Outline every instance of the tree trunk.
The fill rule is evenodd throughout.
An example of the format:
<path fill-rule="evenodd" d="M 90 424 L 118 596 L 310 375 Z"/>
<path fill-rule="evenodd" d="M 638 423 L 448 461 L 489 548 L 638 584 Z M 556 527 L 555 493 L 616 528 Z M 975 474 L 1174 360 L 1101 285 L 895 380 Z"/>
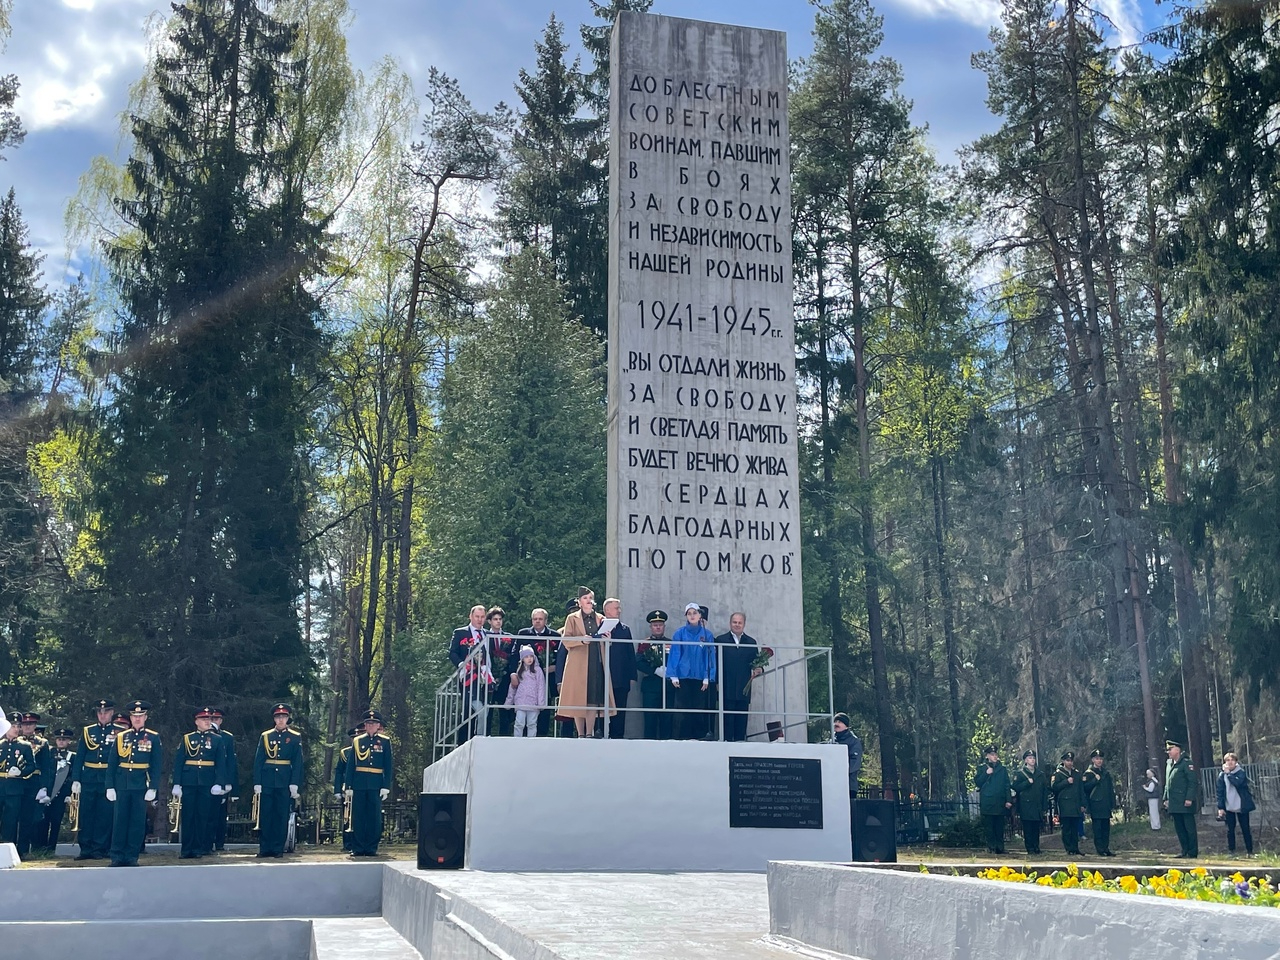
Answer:
<path fill-rule="evenodd" d="M 938 564 L 938 575 L 946 653 L 951 721 L 951 730 L 958 786 L 957 798 L 963 796 L 966 777 L 967 761 L 962 734 L 959 677 L 959 651 L 954 629 L 951 589 L 945 543 L 942 503 L 943 466 L 935 455 L 931 460 L 931 488 L 933 507 L 935 553 Z"/>

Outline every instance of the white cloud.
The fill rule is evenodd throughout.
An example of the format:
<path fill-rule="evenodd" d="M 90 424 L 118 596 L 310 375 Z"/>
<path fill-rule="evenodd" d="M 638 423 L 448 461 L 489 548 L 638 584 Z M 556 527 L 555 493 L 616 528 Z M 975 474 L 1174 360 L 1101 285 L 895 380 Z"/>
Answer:
<path fill-rule="evenodd" d="M 1002 6 L 999 0 L 897 0 L 899 5 L 928 17 L 947 18 L 957 19 L 976 26 L 989 26 L 999 23 Z"/>
<path fill-rule="evenodd" d="M 92 11 L 96 4 L 96 0 L 62 0 L 63 5 L 74 10 L 87 11 Z"/>
<path fill-rule="evenodd" d="M 1143 19 L 1141 10 L 1135 0 L 1098 0 L 1097 9 L 1112 22 L 1115 36 L 1111 39 L 1123 46 L 1131 46 L 1141 42 L 1143 35 Z"/>

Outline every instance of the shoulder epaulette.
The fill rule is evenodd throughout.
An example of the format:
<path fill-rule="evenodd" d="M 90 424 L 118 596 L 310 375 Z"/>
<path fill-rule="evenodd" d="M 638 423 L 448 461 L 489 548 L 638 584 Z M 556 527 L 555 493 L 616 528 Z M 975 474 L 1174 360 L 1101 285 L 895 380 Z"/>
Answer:
<path fill-rule="evenodd" d="M 302 731 L 291 727 L 287 727 L 285 731 L 293 734 L 301 736 L 302 735 Z"/>
<path fill-rule="evenodd" d="M 155 736 L 159 736 L 158 731 L 148 728 L 144 728 L 144 732 L 151 734 Z"/>
<path fill-rule="evenodd" d="M 381 732 L 376 735 L 381 739 L 390 741 L 390 737 L 386 734 Z"/>

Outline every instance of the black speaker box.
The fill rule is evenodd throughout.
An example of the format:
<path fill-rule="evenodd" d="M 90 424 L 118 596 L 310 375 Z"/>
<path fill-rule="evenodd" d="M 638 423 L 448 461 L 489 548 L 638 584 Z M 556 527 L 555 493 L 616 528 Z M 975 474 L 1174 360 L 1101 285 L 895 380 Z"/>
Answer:
<path fill-rule="evenodd" d="M 418 845 L 418 869 L 462 869 L 464 865 L 465 851 L 467 794 L 432 794 L 422 793 L 419 800 Z"/>
<path fill-rule="evenodd" d="M 896 862 L 896 804 L 891 800 L 857 799 L 852 804 L 853 860 L 861 862 Z"/>

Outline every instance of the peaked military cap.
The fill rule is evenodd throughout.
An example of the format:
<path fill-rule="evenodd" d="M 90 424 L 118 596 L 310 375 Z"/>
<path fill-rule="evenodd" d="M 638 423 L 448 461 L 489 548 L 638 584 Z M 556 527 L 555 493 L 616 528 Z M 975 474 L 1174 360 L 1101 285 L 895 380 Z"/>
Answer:
<path fill-rule="evenodd" d="M 1172 747 L 1177 747 L 1180 749 L 1185 749 L 1183 744 L 1175 740 L 1166 740 L 1165 744 L 1166 750 Z"/>
<path fill-rule="evenodd" d="M 22 722 L 26 724 L 40 723 L 40 715 L 33 712 L 25 712 L 22 718 Z"/>
<path fill-rule="evenodd" d="M 983 755 L 995 754 L 999 754 L 998 748 L 993 744 L 989 744 L 984 748 Z"/>
<path fill-rule="evenodd" d="M 380 724 L 384 722 L 381 714 L 375 710 L 371 709 L 366 711 L 362 718 L 362 723 L 372 722 L 376 722 Z"/>
<path fill-rule="evenodd" d="M 352 738 L 356 736 L 361 732 L 359 726 L 353 726 L 347 730 L 346 735 L 348 738 Z"/>
<path fill-rule="evenodd" d="M 128 727 L 130 723 L 128 715 L 122 712 L 116 712 L 113 717 L 112 724 L 119 726 Z"/>
<path fill-rule="evenodd" d="M 292 714 L 291 708 L 287 705 L 283 703 L 278 703 L 272 707 L 272 715 L 273 717 L 281 715 L 291 716 Z"/>
<path fill-rule="evenodd" d="M 1071 751 L 1065 751 L 1061 756 L 1061 760 L 1065 761 L 1068 760 L 1074 760 L 1074 753 Z"/>
<path fill-rule="evenodd" d="M 1037 752 L 1029 749 L 1024 752 L 1022 759 L 1024 760 L 1030 758 L 1037 758 Z"/>
<path fill-rule="evenodd" d="M 213 719 L 223 719 L 225 715 L 223 710 L 216 707 L 211 708 L 211 715 Z"/>
<path fill-rule="evenodd" d="M 659 622 L 664 623 L 668 621 L 668 616 L 666 612 L 660 609 L 656 609 L 648 613 L 646 617 L 647 622 L 652 623 Z"/>
<path fill-rule="evenodd" d="M 1090 755 L 1090 759 L 1099 758 L 1104 758 L 1103 752 L 1099 749 L 1094 749 Z"/>
<path fill-rule="evenodd" d="M 128 705 L 129 715 L 142 715 L 150 712 L 151 706 L 149 702 L 142 700 L 135 700 Z"/>
<path fill-rule="evenodd" d="M 74 739 L 76 735 L 73 731 L 67 728 L 63 728 L 56 731 L 55 738 L 62 739 Z"/>
<path fill-rule="evenodd" d="M 579 610 L 579 603 L 576 598 L 572 598 L 565 603 L 565 614 L 568 615 Z"/>
<path fill-rule="evenodd" d="M 199 709 L 194 715 L 196 719 L 212 719 L 214 716 L 214 712 L 212 707 L 206 706 Z"/>
<path fill-rule="evenodd" d="M 13 711 L 8 717 L 10 724 L 21 725 L 24 721 L 22 711 Z"/>
<path fill-rule="evenodd" d="M 105 698 L 97 700 L 94 704 L 94 711 L 113 709 L 115 705 L 113 700 Z"/>

